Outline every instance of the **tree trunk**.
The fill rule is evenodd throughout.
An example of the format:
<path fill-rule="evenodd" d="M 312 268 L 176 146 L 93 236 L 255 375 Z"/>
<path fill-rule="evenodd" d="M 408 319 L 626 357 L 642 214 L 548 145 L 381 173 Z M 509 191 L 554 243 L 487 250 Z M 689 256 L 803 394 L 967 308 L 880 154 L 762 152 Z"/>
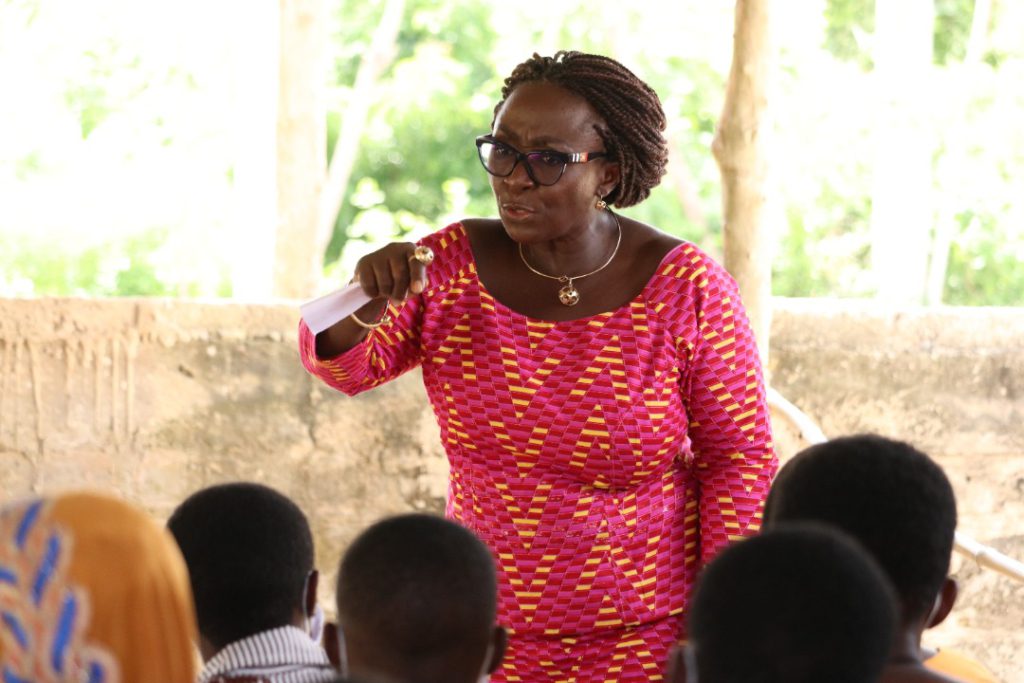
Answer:
<path fill-rule="evenodd" d="M 313 295 L 321 266 L 321 254 L 316 245 L 317 208 L 326 165 L 326 121 L 323 95 L 327 16 L 324 0 L 279 0 L 281 16 L 277 148 L 278 169 L 277 176 L 278 218 L 274 273 L 274 294 L 280 297 L 301 298 Z"/>
<path fill-rule="evenodd" d="M 722 178 L 725 266 L 737 281 L 761 354 L 763 365 L 767 368 L 771 310 L 772 217 L 768 200 L 768 150 L 771 128 L 769 113 L 769 95 L 775 63 L 775 55 L 770 23 L 771 0 L 736 0 L 733 59 L 727 86 L 725 102 L 712 147 Z"/>
<path fill-rule="evenodd" d="M 397 50 L 396 41 L 404 12 L 405 0 L 388 0 L 381 19 L 376 28 L 367 53 L 362 58 L 351 95 L 344 111 L 338 139 L 331 157 L 327 177 L 318 205 L 316 236 L 317 254 L 322 257 L 332 236 L 335 223 L 343 201 L 373 98 L 373 91 L 380 77 L 394 59 Z"/>
<path fill-rule="evenodd" d="M 933 0 L 901 0 L 876 3 L 875 70 L 877 101 L 875 124 L 872 217 L 872 262 L 878 285 L 877 297 L 890 305 L 921 305 L 924 299 L 933 220 L 931 166 L 932 142 L 922 121 L 921 103 L 927 101 L 921 90 L 927 87 L 932 61 L 934 22 Z"/>

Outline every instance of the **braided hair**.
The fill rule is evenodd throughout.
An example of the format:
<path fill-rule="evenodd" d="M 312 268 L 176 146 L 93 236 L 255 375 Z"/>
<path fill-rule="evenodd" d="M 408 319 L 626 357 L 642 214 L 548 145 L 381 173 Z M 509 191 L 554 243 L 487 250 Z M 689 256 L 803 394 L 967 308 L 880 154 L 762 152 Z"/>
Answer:
<path fill-rule="evenodd" d="M 583 97 L 603 119 L 606 125 L 594 126 L 604 143 L 610 159 L 621 166 L 621 182 L 603 199 L 618 207 L 632 206 L 646 199 L 665 173 L 668 151 L 663 132 L 666 126 L 666 118 L 660 101 L 655 91 L 624 66 L 611 58 L 574 51 L 560 51 L 551 57 L 543 57 L 536 53 L 529 59 L 519 64 L 504 82 L 501 101 L 494 108 L 494 119 L 512 92 L 522 83 L 542 81 L 556 85 Z"/>

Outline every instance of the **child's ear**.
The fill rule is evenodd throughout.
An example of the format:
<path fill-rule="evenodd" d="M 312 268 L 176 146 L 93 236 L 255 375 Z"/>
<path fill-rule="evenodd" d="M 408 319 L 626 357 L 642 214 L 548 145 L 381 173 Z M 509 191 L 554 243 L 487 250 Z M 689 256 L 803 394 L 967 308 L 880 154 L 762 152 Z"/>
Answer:
<path fill-rule="evenodd" d="M 312 617 L 316 610 L 318 595 L 318 584 L 319 574 L 317 569 L 312 569 L 307 577 L 305 591 L 305 603 L 303 607 L 306 617 Z"/>
<path fill-rule="evenodd" d="M 486 663 L 486 670 L 488 674 L 492 674 L 498 669 L 502 662 L 508 646 L 508 634 L 504 627 L 496 624 L 492 636 L 492 642 L 491 657 L 490 661 Z"/>
<path fill-rule="evenodd" d="M 340 645 L 338 637 L 338 625 L 333 622 L 328 622 L 324 624 L 323 641 L 323 646 L 329 661 L 333 667 L 343 674 L 342 665 L 340 649 Z"/>
<path fill-rule="evenodd" d="M 947 618 L 954 606 L 958 595 L 958 584 L 956 580 L 951 577 L 947 577 L 944 581 L 942 586 L 936 598 L 936 601 L 931 614 L 925 624 L 925 628 L 931 628 L 940 624 Z"/>

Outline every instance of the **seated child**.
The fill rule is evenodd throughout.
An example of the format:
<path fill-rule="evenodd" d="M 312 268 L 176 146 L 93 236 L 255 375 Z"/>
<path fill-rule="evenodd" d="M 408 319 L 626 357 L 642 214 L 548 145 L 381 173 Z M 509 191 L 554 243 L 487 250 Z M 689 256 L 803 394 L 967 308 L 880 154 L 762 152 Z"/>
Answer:
<path fill-rule="evenodd" d="M 318 574 L 314 566 L 313 538 L 306 517 L 294 502 L 282 494 L 263 485 L 239 482 L 213 486 L 194 493 L 176 509 L 167 523 L 187 563 L 196 604 L 203 668 L 198 683 L 257 679 L 266 683 L 320 683 L 334 677 L 335 672 L 311 628 L 316 612 Z"/>
<path fill-rule="evenodd" d="M 884 574 L 859 546 L 833 528 L 795 523 L 736 543 L 719 554 L 702 572 L 688 612 L 689 642 L 674 652 L 667 679 L 673 683 L 874 683 L 886 664 L 895 621 L 895 598 Z"/>
<path fill-rule="evenodd" d="M 495 566 L 489 551 L 473 533 L 453 522 L 431 515 L 409 514 L 378 521 L 356 538 L 341 559 L 336 592 L 338 623 L 328 625 L 326 642 L 329 654 L 343 674 L 359 680 L 385 679 L 410 683 L 476 683 L 496 670 L 501 662 L 506 645 L 506 631 L 496 624 L 497 582 Z"/>
<path fill-rule="evenodd" d="M 831 440 L 811 447 L 794 456 L 780 471 L 769 494 L 764 513 L 764 529 L 795 521 L 811 521 L 834 525 L 861 543 L 888 575 L 896 591 L 900 609 L 897 631 L 884 681 L 955 681 L 927 667 L 930 653 L 921 648 L 922 631 L 942 622 L 951 610 L 957 594 L 956 582 L 948 576 L 957 517 L 955 495 L 942 469 L 926 455 L 907 444 L 875 435 L 858 435 Z M 995 681 L 981 676 L 973 681 Z"/>

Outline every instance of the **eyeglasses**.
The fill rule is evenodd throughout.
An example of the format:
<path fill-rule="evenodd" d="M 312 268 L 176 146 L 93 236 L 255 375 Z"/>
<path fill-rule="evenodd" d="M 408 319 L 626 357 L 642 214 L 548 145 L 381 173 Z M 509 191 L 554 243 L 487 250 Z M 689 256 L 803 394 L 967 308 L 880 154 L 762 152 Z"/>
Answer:
<path fill-rule="evenodd" d="M 606 152 L 563 153 L 552 150 L 547 150 L 532 152 L 522 152 L 507 144 L 500 142 L 489 136 L 479 136 L 476 140 L 480 161 L 487 172 L 495 177 L 508 177 L 513 173 L 517 164 L 522 161 L 529 177 L 536 184 L 547 186 L 554 185 L 560 179 L 568 164 L 577 164 L 586 163 L 592 160 L 608 156 Z"/>

